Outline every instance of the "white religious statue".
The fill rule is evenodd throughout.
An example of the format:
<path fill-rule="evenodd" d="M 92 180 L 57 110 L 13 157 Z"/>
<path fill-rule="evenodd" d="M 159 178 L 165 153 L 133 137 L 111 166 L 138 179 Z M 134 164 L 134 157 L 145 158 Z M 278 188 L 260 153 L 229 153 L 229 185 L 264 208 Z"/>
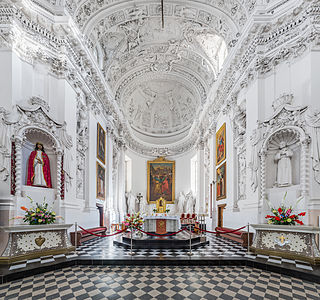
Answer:
<path fill-rule="evenodd" d="M 144 214 L 148 215 L 149 213 L 149 206 L 146 199 L 145 200 L 141 194 L 140 192 L 137 196 L 137 201 L 139 204 L 139 211 Z"/>
<path fill-rule="evenodd" d="M 183 192 L 180 192 L 178 197 L 178 201 L 177 206 L 178 206 L 176 210 L 176 211 L 180 213 L 184 213 L 185 212 L 184 210 L 185 200 L 185 196 Z"/>
<path fill-rule="evenodd" d="M 126 193 L 127 195 L 126 194 L 127 202 L 127 212 L 131 214 L 134 213 L 135 213 L 135 209 L 136 199 L 134 195 L 133 196 L 132 192 Z"/>
<path fill-rule="evenodd" d="M 189 213 L 193 213 L 194 211 L 194 198 L 192 193 L 190 190 L 190 192 L 186 194 L 185 198 L 186 204 L 185 210 L 187 210 L 184 212 Z"/>
<path fill-rule="evenodd" d="M 284 141 L 281 141 L 279 147 L 280 145 L 280 149 L 276 154 L 274 159 L 277 163 L 277 178 L 276 183 L 278 187 L 288 186 L 292 185 L 292 172 L 291 157 L 293 156 L 293 152 L 289 149 Z"/>

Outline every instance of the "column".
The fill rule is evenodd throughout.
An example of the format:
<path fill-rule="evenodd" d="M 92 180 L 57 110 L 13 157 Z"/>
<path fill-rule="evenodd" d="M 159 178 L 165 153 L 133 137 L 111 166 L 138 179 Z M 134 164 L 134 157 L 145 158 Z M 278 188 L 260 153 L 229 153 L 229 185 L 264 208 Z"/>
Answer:
<path fill-rule="evenodd" d="M 197 151 L 197 205 L 196 209 L 199 210 L 195 212 L 198 214 L 203 214 L 205 211 L 205 178 L 204 161 L 205 157 L 204 148 L 204 144 L 202 141 L 198 144 Z"/>
<path fill-rule="evenodd" d="M 213 134 L 212 143 L 212 149 L 213 149 L 211 157 L 212 163 L 212 208 L 212 227 L 210 228 L 214 229 L 216 227 L 217 223 L 217 214 L 216 195 L 216 137 L 215 139 L 216 126 L 214 126 L 214 127 L 212 130 Z"/>
<path fill-rule="evenodd" d="M 22 166 L 22 139 L 15 138 L 15 146 L 16 154 L 15 152 L 16 162 L 16 188 L 15 195 L 20 197 L 21 195 L 21 188 L 22 180 L 21 176 Z"/>
<path fill-rule="evenodd" d="M 263 222 L 262 218 L 262 214 L 264 202 L 266 198 L 266 151 L 267 150 L 263 149 L 260 155 L 261 155 L 261 188 L 260 197 L 258 205 L 258 218 L 259 222 Z"/>
<path fill-rule="evenodd" d="M 62 152 L 61 150 L 57 150 L 56 152 L 57 158 L 57 175 L 56 173 L 57 179 L 56 194 L 56 198 L 60 203 L 61 197 L 61 174 L 62 168 L 61 170 L 62 156 Z"/>
<path fill-rule="evenodd" d="M 120 221 L 122 221 L 122 219 L 126 212 L 125 195 L 125 182 L 126 178 L 125 173 L 125 148 L 124 144 L 121 144 L 120 149 L 119 165 L 118 170 L 118 204 Z"/>
<path fill-rule="evenodd" d="M 301 142 L 301 188 L 302 196 L 304 197 L 308 196 L 309 184 L 309 178 L 308 174 L 310 157 L 309 152 L 309 141 L 307 138 Z"/>

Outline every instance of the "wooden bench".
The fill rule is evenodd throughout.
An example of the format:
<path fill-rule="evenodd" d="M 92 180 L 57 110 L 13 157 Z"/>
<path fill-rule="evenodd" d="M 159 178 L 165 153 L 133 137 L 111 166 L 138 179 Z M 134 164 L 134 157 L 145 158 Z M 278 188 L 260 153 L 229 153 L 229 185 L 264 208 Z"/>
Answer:
<path fill-rule="evenodd" d="M 235 232 L 231 233 L 227 233 L 228 230 L 229 231 L 235 230 L 235 229 L 223 227 L 216 227 L 215 230 L 218 231 L 225 231 L 226 233 L 220 233 L 216 235 L 219 236 L 220 236 L 234 241 L 240 243 L 243 247 L 247 247 L 248 245 L 248 235 L 247 231 L 242 231 L 242 230 Z M 249 233 L 249 247 L 252 243 L 253 237 L 253 233 Z"/>
<path fill-rule="evenodd" d="M 96 238 L 96 236 L 81 230 L 77 231 L 77 246 L 78 246 L 82 245 L 82 242 L 90 240 Z M 106 227 L 97 227 L 95 228 L 85 229 L 95 234 L 105 234 L 107 229 Z M 75 244 L 75 232 L 70 232 L 70 236 L 72 245 L 74 246 Z"/>

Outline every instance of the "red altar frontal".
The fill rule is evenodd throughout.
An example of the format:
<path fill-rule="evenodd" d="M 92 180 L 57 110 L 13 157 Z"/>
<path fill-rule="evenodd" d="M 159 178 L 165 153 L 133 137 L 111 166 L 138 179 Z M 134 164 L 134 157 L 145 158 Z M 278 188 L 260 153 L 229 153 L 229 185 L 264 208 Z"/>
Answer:
<path fill-rule="evenodd" d="M 156 234 L 165 234 L 167 233 L 166 224 L 166 220 L 158 219 L 156 221 Z"/>

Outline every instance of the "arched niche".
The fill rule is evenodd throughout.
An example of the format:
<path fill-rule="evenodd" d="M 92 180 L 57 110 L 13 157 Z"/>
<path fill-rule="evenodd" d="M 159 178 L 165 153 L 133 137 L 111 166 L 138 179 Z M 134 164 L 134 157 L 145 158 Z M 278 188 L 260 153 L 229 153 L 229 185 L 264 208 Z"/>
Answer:
<path fill-rule="evenodd" d="M 60 149 L 60 146 L 53 136 L 46 132 L 38 128 L 34 128 L 30 127 L 24 131 L 24 137 L 21 148 L 22 153 L 21 156 L 21 165 L 22 163 L 21 172 L 21 177 L 22 185 L 27 185 L 27 179 L 28 163 L 29 157 L 31 153 L 35 148 L 35 144 L 40 141 L 44 146 L 45 151 L 48 156 L 50 163 L 51 177 L 52 183 L 52 187 L 54 190 L 57 186 L 57 156 L 56 149 Z"/>
<path fill-rule="evenodd" d="M 270 132 L 266 137 L 264 141 L 260 152 L 261 160 L 260 166 L 261 168 L 261 199 L 262 217 L 270 212 L 268 202 L 278 208 L 281 204 L 286 193 L 287 195 L 284 204 L 287 206 L 294 206 L 299 196 L 308 196 L 308 183 L 309 149 L 309 138 L 302 127 L 295 126 L 284 126 Z M 291 154 L 290 158 L 291 164 L 292 184 L 284 185 L 279 185 L 277 181 L 278 162 L 275 159 L 276 154 L 280 151 L 280 144 L 284 143 Z M 296 208 L 298 209 L 305 207 L 304 199 Z"/>
<path fill-rule="evenodd" d="M 298 130 L 291 128 L 284 128 L 275 132 L 271 135 L 267 141 L 266 146 L 266 189 L 281 187 L 284 188 L 288 187 L 292 185 L 300 185 L 300 163 L 301 151 L 300 134 Z M 292 184 L 285 186 L 280 186 L 277 179 L 278 167 L 278 160 L 276 160 L 276 156 L 279 152 L 282 143 L 284 143 L 287 149 L 291 152 L 292 156 L 290 157 L 292 180 Z"/>

